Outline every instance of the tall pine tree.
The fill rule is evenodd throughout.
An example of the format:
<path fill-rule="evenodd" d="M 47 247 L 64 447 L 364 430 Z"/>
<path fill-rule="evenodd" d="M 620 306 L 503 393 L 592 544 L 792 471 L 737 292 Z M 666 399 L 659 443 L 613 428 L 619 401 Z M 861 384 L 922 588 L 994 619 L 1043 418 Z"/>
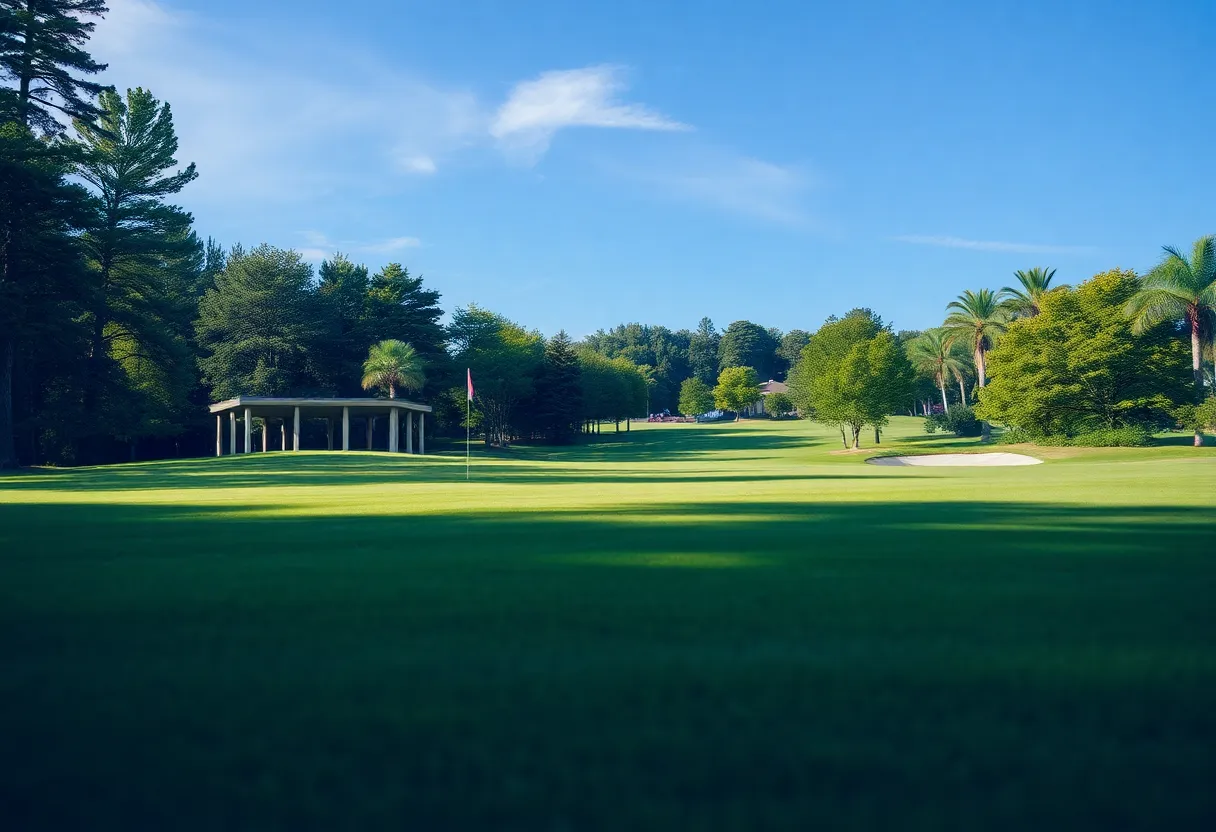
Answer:
<path fill-rule="evenodd" d="M 559 444 L 569 443 L 573 438 L 582 415 L 582 392 L 580 364 L 570 339 L 563 330 L 546 342 L 543 361 L 537 376 L 534 411 L 537 425 L 549 441 Z"/>
<path fill-rule="evenodd" d="M 106 70 L 106 64 L 99 64 L 82 48 L 95 29 L 95 22 L 87 18 L 103 16 L 108 10 L 104 0 L 0 0 L 0 80 L 16 84 L 14 88 L 0 88 L 0 120 L 14 120 L 27 127 L 51 135 L 61 133 L 64 127 L 56 114 L 72 119 L 92 119 L 98 114 L 93 99 L 108 87 L 82 78 Z"/>
<path fill-rule="evenodd" d="M 242 395 L 280 395 L 315 392 L 322 387 L 321 371 L 315 363 L 325 352 L 333 332 L 329 331 L 312 288 L 312 268 L 297 253 L 263 245 L 247 252 L 238 245 L 229 253 L 225 270 L 216 277 L 214 288 L 208 289 L 199 303 L 199 317 L 195 325 L 198 341 L 204 355 L 199 362 L 205 383 L 217 400 Z"/>
<path fill-rule="evenodd" d="M 88 298 L 90 335 L 83 406 L 100 438 L 122 432 L 141 432 L 138 423 L 149 408 L 157 414 L 147 416 L 156 431 L 167 430 L 189 391 L 189 381 L 171 378 L 171 368 L 188 364 L 189 350 L 182 339 L 184 323 L 194 318 L 192 280 L 183 277 L 181 265 L 199 257 L 200 241 L 190 232 L 191 214 L 164 201 L 197 177 L 193 163 L 178 171 L 175 156 L 178 145 L 170 109 L 142 87 L 128 91 L 126 98 L 105 90 L 99 98 L 100 119 L 96 124 L 78 119 L 75 123 L 80 159 L 76 172 L 92 187 L 95 219 L 82 239 L 94 278 Z M 202 264 L 190 264 L 183 270 L 195 275 Z"/>
<path fill-rule="evenodd" d="M 7 325 L 0 327 L 0 469 L 17 465 L 14 437 L 14 365 L 19 356 L 32 353 L 34 338 L 57 336 L 60 341 L 70 338 L 71 281 L 65 281 L 78 261 L 73 236 L 80 220 L 79 199 L 64 181 L 67 166 L 63 145 L 31 146 L 34 131 L 53 136 L 63 131 L 59 117 L 90 119 L 97 113 L 90 99 L 105 88 L 84 78 L 105 69 L 82 48 L 95 26 L 91 19 L 108 10 L 101 0 L 0 0 L 0 130 L 0 160 L 5 192 L 0 198 L 0 299 L 10 302 Z M 28 398 L 16 408 L 30 412 L 39 382 L 29 376 L 21 388 Z M 29 328 L 37 320 L 45 327 L 57 319 L 54 332 Z M 46 268 L 50 262 L 67 269 Z"/>

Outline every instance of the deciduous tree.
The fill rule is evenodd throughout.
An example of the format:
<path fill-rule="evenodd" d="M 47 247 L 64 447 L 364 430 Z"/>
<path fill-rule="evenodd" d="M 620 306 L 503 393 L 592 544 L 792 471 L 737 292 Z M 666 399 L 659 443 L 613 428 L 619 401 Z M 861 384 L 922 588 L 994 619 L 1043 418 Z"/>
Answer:
<path fill-rule="evenodd" d="M 1166 321 L 1135 334 L 1132 322 L 1121 312 L 1140 287 L 1133 272 L 1114 270 L 1096 276 L 1073 290 L 1056 290 L 1045 297 L 1038 316 L 1013 322 L 991 354 L 993 380 L 979 391 L 978 416 L 1021 429 L 1032 436 L 1071 436 L 1094 429 L 1153 424 L 1190 396 L 1185 346 L 1174 336 L 1172 322 Z"/>
<path fill-rule="evenodd" d="M 718 382 L 713 391 L 714 403 L 719 409 L 735 411 L 738 419 L 738 413 L 759 400 L 760 394 L 756 371 L 750 367 L 729 367 L 722 370 L 718 378 Z"/>
<path fill-rule="evenodd" d="M 678 406 L 678 411 L 687 416 L 696 416 L 712 410 L 714 405 L 713 389 L 698 377 L 691 377 L 683 381 L 681 385 Z"/>

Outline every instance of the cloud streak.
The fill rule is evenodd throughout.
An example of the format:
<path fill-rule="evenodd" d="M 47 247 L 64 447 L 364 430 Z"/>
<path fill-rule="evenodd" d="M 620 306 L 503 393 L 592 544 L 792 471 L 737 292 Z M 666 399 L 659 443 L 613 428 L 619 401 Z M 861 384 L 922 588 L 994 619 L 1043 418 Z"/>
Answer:
<path fill-rule="evenodd" d="M 419 238 L 411 236 L 399 236 L 376 241 L 365 242 L 351 241 L 333 241 L 324 233 L 313 230 L 300 232 L 307 245 L 297 249 L 305 260 L 315 262 L 332 258 L 339 252 L 354 254 L 391 255 L 408 249 L 420 247 L 422 243 Z"/>
<path fill-rule="evenodd" d="M 1091 246 L 1060 245 L 998 241 L 973 240 L 946 235 L 901 235 L 893 238 L 896 242 L 976 251 L 1006 253 L 1043 254 L 1071 255 L 1095 253 L 1096 249 Z"/>
<path fill-rule="evenodd" d="M 626 88 L 621 68 L 609 66 L 592 66 L 586 68 L 546 72 L 535 79 L 517 84 L 494 118 L 489 133 L 509 152 L 533 162 L 545 153 L 557 131 L 571 127 L 590 127 L 658 131 L 684 131 L 692 128 L 641 105 L 620 102 L 616 96 Z"/>
<path fill-rule="evenodd" d="M 327 195 L 339 188 L 373 194 L 393 189 L 395 178 L 384 173 L 423 176 L 437 172 L 444 158 L 477 141 L 487 142 L 488 114 L 470 91 L 447 89 L 374 62 L 374 58 L 352 56 L 330 42 L 308 42 L 315 59 L 302 65 L 297 53 L 263 31 L 238 29 L 224 19 L 180 11 L 155 0 L 109 0 L 110 12 L 98 24 L 89 51 L 111 67 L 103 79 L 122 88 L 141 84 L 172 106 L 181 146 L 178 159 L 197 162 L 201 175 L 188 194 L 212 201 L 243 199 L 289 202 Z M 306 48 L 293 39 L 293 49 Z"/>
<path fill-rule="evenodd" d="M 622 164 L 601 159 L 602 172 L 615 179 L 635 182 L 656 197 L 692 204 L 718 212 L 803 230 L 818 227 L 819 223 L 807 206 L 807 197 L 814 185 L 813 177 L 801 166 L 778 164 L 736 154 L 727 150 L 702 145 L 694 148 L 685 147 L 679 156 L 664 152 L 642 163 Z"/>

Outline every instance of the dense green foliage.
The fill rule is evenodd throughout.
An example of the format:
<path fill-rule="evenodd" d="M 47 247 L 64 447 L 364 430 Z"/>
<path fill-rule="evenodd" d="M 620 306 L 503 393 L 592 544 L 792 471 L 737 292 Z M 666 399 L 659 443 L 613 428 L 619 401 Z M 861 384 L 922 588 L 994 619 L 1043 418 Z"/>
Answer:
<path fill-rule="evenodd" d="M 780 337 L 760 326 L 749 321 L 742 320 L 731 323 L 723 335 L 719 344 L 719 369 L 739 367 L 751 367 L 758 378 L 767 379 L 775 378 L 778 373 L 777 351 L 780 345 Z"/>
<path fill-rule="evenodd" d="M 789 379 L 790 396 L 800 412 L 815 420 L 838 429 L 845 447 L 859 447 L 861 429 L 868 424 L 879 430 L 892 414 L 902 409 L 911 398 L 915 372 L 901 343 L 871 310 L 855 309 L 841 319 L 831 318 L 811 337 Z"/>
<path fill-rule="evenodd" d="M 974 409 L 966 405 L 957 405 L 953 408 L 940 414 L 933 414 L 925 418 L 925 430 L 929 433 L 934 433 L 939 429 L 953 434 L 958 437 L 974 437 L 982 435 L 982 426 L 975 414 Z"/>
<path fill-rule="evenodd" d="M 760 397 L 759 384 L 755 370 L 749 366 L 736 366 L 723 369 L 713 390 L 714 402 L 717 408 L 738 413 L 758 401 Z"/>
<path fill-rule="evenodd" d="M 248 251 L 237 245 L 229 255 L 224 269 L 198 303 L 197 339 L 205 354 L 199 361 L 204 381 L 216 400 L 242 395 L 276 396 L 323 387 L 324 374 L 319 362 L 330 334 L 319 311 L 320 298 L 313 290 L 312 269 L 296 252 L 263 245 Z"/>
<path fill-rule="evenodd" d="M 685 380 L 681 385 L 678 406 L 678 412 L 690 416 L 695 416 L 708 412 L 714 408 L 714 402 L 713 389 L 699 378 L 694 377 Z"/>
<path fill-rule="evenodd" d="M 88 330 L 82 404 L 99 439 L 129 431 L 137 434 L 177 434 L 190 420 L 190 394 L 197 382 L 189 336 L 203 249 L 191 230 L 192 216 L 166 201 L 198 176 L 192 163 L 180 171 L 175 156 L 178 144 L 169 107 L 144 90 L 136 88 L 123 97 L 109 90 L 99 97 L 100 116 L 95 124 L 78 118 L 74 124 L 78 151 L 77 174 L 90 185 L 93 220 L 81 239 L 90 274 L 82 322 Z"/>
<path fill-rule="evenodd" d="M 1029 436 L 1073 436 L 1093 430 L 1158 424 L 1189 395 L 1184 346 L 1167 323 L 1135 335 L 1132 321 L 1121 312 L 1140 287 L 1134 273 L 1117 270 L 1099 275 L 1072 290 L 1058 289 L 1043 297 L 1038 316 L 1014 321 L 991 354 L 992 382 L 980 392 L 979 416 L 1024 430 Z"/>
<path fill-rule="evenodd" d="M 649 367 L 653 383 L 650 388 L 649 410 L 656 412 L 666 409 L 673 410 L 677 409 L 680 383 L 691 374 L 689 351 L 692 334 L 686 330 L 675 332 L 665 327 L 631 323 L 617 326 L 610 330 L 601 330 L 587 337 L 581 342 L 582 346 L 610 358 L 622 357 L 637 365 Z"/>
<path fill-rule="evenodd" d="M 837 441 L 813 422 L 655 425 L 586 445 L 473 455 L 473 483 L 465 483 L 463 457 L 307 453 L 164 462 L 0 476 L 0 652 L 6 665 L 0 700 L 6 827 L 13 829 L 553 829 L 840 828 L 1014 830 L 1205 829 L 1216 808 L 1210 773 L 1216 725 L 1216 612 L 1213 608 L 1216 448 L 1047 449 L 1047 464 L 1015 469 L 882 469 L 832 451 Z M 883 438 L 902 449 L 979 449 L 974 440 L 918 440 L 919 420 L 895 417 Z"/>
<path fill-rule="evenodd" d="M 535 408 L 535 421 L 540 434 L 550 441 L 560 445 L 571 441 L 584 416 L 582 371 L 578 356 L 569 337 L 563 330 L 546 342 L 544 356 L 536 386 Z"/>
<path fill-rule="evenodd" d="M 772 418 L 779 419 L 787 417 L 795 414 L 796 408 L 793 401 L 787 393 L 777 392 L 773 392 L 764 397 L 764 402 L 765 410 Z"/>

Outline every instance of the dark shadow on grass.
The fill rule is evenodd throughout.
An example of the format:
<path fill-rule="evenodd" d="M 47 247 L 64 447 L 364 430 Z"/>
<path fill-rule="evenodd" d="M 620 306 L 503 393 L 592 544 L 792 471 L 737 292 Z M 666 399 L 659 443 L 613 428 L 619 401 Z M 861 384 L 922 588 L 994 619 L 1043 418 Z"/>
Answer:
<path fill-rule="evenodd" d="M 70 504 L 0 505 L 0 737 L 0 796 L 9 828 L 333 829 L 338 828 L 619 828 L 1203 829 L 1216 818 L 1214 772 L 1216 656 L 1216 509 L 983 502 L 828 504 L 782 502 L 627 505 L 595 511 L 483 511 L 433 515 L 277 515 L 273 491 L 242 506 Z"/>

